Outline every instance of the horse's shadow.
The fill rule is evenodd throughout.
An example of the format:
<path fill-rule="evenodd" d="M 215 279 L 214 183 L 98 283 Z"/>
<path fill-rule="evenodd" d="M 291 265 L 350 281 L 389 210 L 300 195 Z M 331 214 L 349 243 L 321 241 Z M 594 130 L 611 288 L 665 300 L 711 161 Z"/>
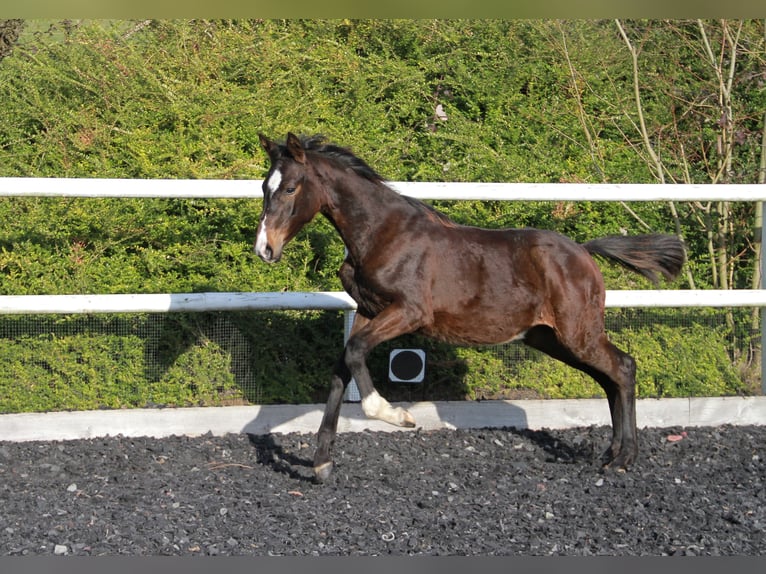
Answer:
<path fill-rule="evenodd" d="M 429 427 L 419 427 L 426 430 L 443 430 L 448 433 L 455 428 L 498 431 L 510 435 L 508 443 L 522 443 L 536 451 L 534 455 L 546 464 L 575 464 L 590 465 L 597 464 L 601 457 L 600 447 L 606 438 L 606 430 L 599 428 L 584 429 L 573 436 L 569 432 L 565 438 L 554 430 L 527 428 L 525 410 L 520 406 L 503 401 L 480 401 L 468 409 L 456 403 L 442 402 L 434 403 L 437 419 L 444 425 L 440 427 L 432 421 Z M 307 450 L 300 452 L 284 447 L 279 433 L 268 430 L 291 422 L 290 409 L 277 409 L 277 419 L 273 418 L 275 411 L 270 410 L 252 420 L 243 431 L 247 433 L 255 454 L 255 462 L 299 482 L 314 482 L 312 454 L 311 445 L 315 446 L 316 432 L 305 436 Z M 358 430 L 367 426 L 367 421 L 358 404 L 344 403 L 341 415 L 342 421 Z M 497 420 L 508 420 L 508 426 L 489 427 L 479 421 L 490 416 Z M 508 448 L 506 455 L 511 462 L 516 454 L 512 448 Z M 316 404 L 313 416 L 318 416 L 322 406 Z M 417 432 L 417 428 L 406 432 Z M 415 411 L 418 405 L 411 405 Z M 442 440 L 436 436 L 432 440 Z"/>
<path fill-rule="evenodd" d="M 592 464 L 600 459 L 601 454 L 598 449 L 600 438 L 592 436 L 595 431 L 587 430 L 579 435 L 571 442 L 562 440 L 559 436 L 546 429 L 535 430 L 527 428 L 506 427 L 502 429 L 530 443 L 545 454 L 545 461 L 550 463 L 565 464 Z"/>
<path fill-rule="evenodd" d="M 545 429 L 537 430 L 512 427 L 495 427 L 490 430 L 505 432 L 530 445 L 537 450 L 543 462 L 551 464 L 593 464 L 599 460 L 600 454 L 597 446 L 604 437 L 594 437 L 590 431 L 585 431 L 576 437 L 574 441 L 568 441 Z M 276 473 L 285 475 L 291 479 L 302 482 L 315 482 L 312 460 L 284 449 L 280 442 L 278 433 L 258 434 L 248 433 L 250 443 L 255 451 L 255 458 L 257 463 L 269 468 Z M 507 455 L 510 461 L 514 456 L 514 450 L 508 449 Z M 307 442 L 313 442 L 314 438 L 307 438 Z"/>
<path fill-rule="evenodd" d="M 254 434 L 248 433 L 249 440 L 255 451 L 257 463 L 270 468 L 276 473 L 283 474 L 295 480 L 310 482 L 314 481 L 312 469 L 313 465 L 311 460 L 296 455 L 283 449 L 279 443 L 275 434 Z"/>

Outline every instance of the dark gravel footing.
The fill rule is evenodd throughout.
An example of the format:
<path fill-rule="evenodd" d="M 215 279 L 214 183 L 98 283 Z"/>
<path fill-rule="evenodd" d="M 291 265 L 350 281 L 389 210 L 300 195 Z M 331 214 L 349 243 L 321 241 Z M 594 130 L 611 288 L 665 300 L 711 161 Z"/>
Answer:
<path fill-rule="evenodd" d="M 766 426 L 708 428 L 640 430 L 641 458 L 628 474 L 600 473 L 598 458 L 610 439 L 610 428 L 537 431 L 506 429 L 342 434 L 337 437 L 335 473 L 328 483 L 319 486 L 312 481 L 313 435 L 142 438 L 108 438 L 48 443 L 0 443 L 0 550 L 1 554 L 138 555 L 409 555 L 595 555 L 766 555 Z"/>

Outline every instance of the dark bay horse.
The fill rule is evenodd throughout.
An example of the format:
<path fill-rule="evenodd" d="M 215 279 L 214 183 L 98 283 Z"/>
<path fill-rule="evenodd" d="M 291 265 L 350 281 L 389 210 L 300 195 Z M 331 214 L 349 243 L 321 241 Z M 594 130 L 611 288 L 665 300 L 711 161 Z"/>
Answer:
<path fill-rule="evenodd" d="M 612 440 L 603 457 L 604 466 L 623 470 L 636 459 L 638 451 L 635 404 L 635 360 L 609 342 L 604 329 L 604 281 L 592 254 L 611 259 L 657 283 L 658 273 L 671 280 L 678 275 L 686 258 L 681 240 L 671 235 L 611 236 L 579 244 L 555 232 L 536 229 L 491 230 L 458 225 L 420 201 L 401 195 L 386 185 L 383 178 L 349 150 L 326 142 L 321 136 L 299 138 L 290 132 L 282 145 L 260 135 L 260 141 L 272 164 L 263 183 L 263 206 L 254 249 L 265 262 L 278 262 L 285 246 L 317 213 L 323 214 L 336 228 L 347 248 L 347 256 L 338 273 L 344 288 L 359 306 L 346 347 L 335 365 L 328 401 L 318 433 L 313 472 L 320 483 L 330 476 L 333 464 L 331 456 L 344 390 L 353 376 L 358 387 L 365 415 L 408 428 L 416 424 L 409 412 L 386 401 L 374 388 L 365 359 L 374 346 L 400 335 L 415 332 L 460 345 L 498 344 L 518 340 L 592 376 L 606 392 L 611 415 Z"/>

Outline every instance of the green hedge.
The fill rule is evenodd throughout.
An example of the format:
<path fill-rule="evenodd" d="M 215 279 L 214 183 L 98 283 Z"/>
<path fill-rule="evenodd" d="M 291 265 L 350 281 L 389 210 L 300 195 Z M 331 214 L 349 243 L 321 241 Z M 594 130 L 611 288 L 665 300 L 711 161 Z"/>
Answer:
<path fill-rule="evenodd" d="M 389 179 L 419 181 L 652 182 L 652 173 L 626 134 L 634 133 L 631 117 L 616 111 L 633 107 L 629 57 L 610 22 L 564 22 L 576 68 L 594 92 L 583 91 L 583 104 L 598 146 L 590 149 L 583 135 L 570 70 L 562 59 L 559 23 L 534 21 L 376 20 L 294 20 L 180 21 L 29 22 L 12 51 L 0 63 L 0 177 L 60 177 L 261 179 L 268 161 L 258 146 L 258 132 L 281 138 L 286 132 L 321 133 L 354 150 Z M 228 291 L 340 290 L 337 271 L 345 252 L 339 237 L 324 219 L 318 218 L 291 242 L 280 265 L 264 265 L 251 250 L 261 205 L 259 200 L 24 198 L 0 197 L 0 294 L 133 293 Z M 0 412 L 244 401 L 271 403 L 325 400 L 330 371 L 342 345 L 342 318 L 336 313 L 283 313 L 227 316 L 238 344 L 217 337 L 207 326 L 222 319 L 210 314 L 167 316 L 161 339 L 142 327 L 119 333 L 82 324 L 82 332 L 66 331 L 59 324 L 81 320 L 64 316 L 54 325 L 36 318 L 0 318 Z M 475 398 L 507 396 L 590 396 L 601 391 L 570 369 L 538 357 L 515 366 L 498 349 L 455 349 L 406 337 L 374 352 L 370 362 L 383 391 L 391 398 Z M 641 395 L 734 394 L 758 388 L 742 367 L 751 349 L 746 337 L 733 338 L 715 324 L 675 327 L 670 311 L 645 326 L 614 329 L 615 341 L 637 356 Z M 661 203 L 557 202 L 433 202 L 458 222 L 492 227 L 531 226 L 558 230 L 580 241 L 611 233 L 675 232 L 668 204 Z M 420 387 L 385 384 L 387 349 L 415 340 L 429 351 L 428 381 Z M 711 286 L 706 239 L 694 210 L 679 206 L 681 224 L 690 249 L 690 269 L 699 288 Z M 650 70 L 644 95 L 656 130 L 669 124 L 664 78 Z M 643 49 L 671 52 L 674 62 L 690 56 L 678 45 L 677 30 L 650 23 L 653 41 Z M 673 67 L 674 89 L 702 94 L 704 76 L 696 68 Z M 645 288 L 649 284 L 617 267 L 602 265 L 608 288 Z M 733 173 L 753 174 L 755 125 L 739 148 Z M 749 287 L 748 235 L 742 232 L 732 286 Z M 762 111 L 763 90 L 737 83 L 738 101 Z M 143 325 L 157 320 L 138 317 L 108 320 Z M 446 122 L 434 118 L 437 103 L 447 112 Z M 688 287 L 683 277 L 670 288 Z"/>

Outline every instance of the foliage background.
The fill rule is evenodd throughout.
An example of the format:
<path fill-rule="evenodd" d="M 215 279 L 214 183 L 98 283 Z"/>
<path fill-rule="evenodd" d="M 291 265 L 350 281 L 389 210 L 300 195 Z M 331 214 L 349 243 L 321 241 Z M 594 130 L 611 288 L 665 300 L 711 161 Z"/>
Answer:
<path fill-rule="evenodd" d="M 267 166 L 256 134 L 322 133 L 355 151 L 391 181 L 657 182 L 639 133 L 629 53 L 613 21 L 291 20 L 155 21 L 24 21 L 18 41 L 0 63 L 0 176 L 59 177 L 261 179 Z M 326 221 L 318 219 L 293 241 L 279 266 L 260 265 L 251 248 L 260 208 L 259 200 L 165 200 L 0 198 L 0 294 L 23 294 L 319 290 L 340 290 L 336 274 L 344 248 Z M 227 318 L 247 345 L 259 392 L 241 388 L 230 345 L 206 328 L 218 317 L 102 318 L 100 322 L 134 321 L 134 338 L 61 330 L 73 317 L 40 328 L 38 318 L 2 319 L 0 411 L 214 403 L 233 397 L 260 402 L 301 402 L 323 399 L 330 369 L 342 343 L 342 318 L 333 313 L 271 313 Z M 669 180 L 708 184 L 716 167 L 721 111 L 716 105 L 716 70 L 702 57 L 699 22 L 624 22 L 639 49 L 643 104 L 653 144 L 662 150 Z M 731 316 L 722 328 L 707 318 L 670 312 L 643 325 L 617 327 L 614 339 L 638 358 L 640 394 L 649 396 L 750 393 L 757 385 L 750 374 L 748 316 Z M 671 287 L 717 287 L 718 254 L 709 248 L 718 206 L 576 202 L 434 202 L 461 224 L 550 227 L 580 241 L 610 233 L 681 232 L 689 248 L 688 274 Z M 412 337 L 396 343 L 423 345 L 430 351 L 426 398 L 474 398 L 508 396 L 588 396 L 601 393 L 588 380 L 538 356 L 509 368 L 506 349 L 450 349 Z M 734 109 L 737 141 L 725 182 L 757 182 L 765 95 L 763 22 L 745 21 L 739 27 Z M 754 273 L 754 205 L 733 205 L 724 254 L 731 287 L 750 287 Z M 642 288 L 648 285 L 614 267 L 603 266 L 608 288 Z M 711 41 L 725 51 L 728 30 L 718 23 L 703 23 Z M 370 360 L 376 373 L 384 373 L 385 345 Z M 391 399 L 414 393 L 381 384 Z M 149 355 L 159 356 L 163 367 L 155 372 L 147 363 Z"/>

